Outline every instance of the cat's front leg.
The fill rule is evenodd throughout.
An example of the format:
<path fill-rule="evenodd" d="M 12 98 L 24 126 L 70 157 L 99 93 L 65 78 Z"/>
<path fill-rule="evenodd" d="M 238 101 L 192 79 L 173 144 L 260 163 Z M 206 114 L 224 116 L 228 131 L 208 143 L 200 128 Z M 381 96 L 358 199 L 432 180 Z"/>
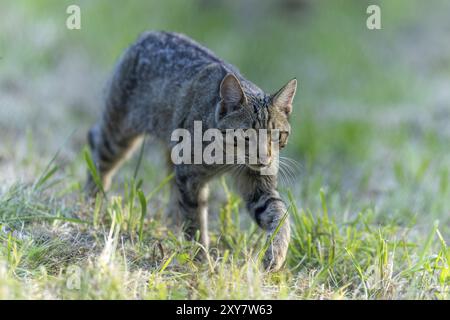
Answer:
<path fill-rule="evenodd" d="M 252 174 L 248 175 L 242 175 L 239 180 L 239 188 L 246 202 L 247 208 L 251 216 L 260 227 L 268 232 L 267 238 L 269 242 L 269 245 L 263 259 L 263 264 L 266 270 L 271 271 L 276 271 L 281 268 L 286 258 L 290 237 L 290 227 L 286 206 L 276 189 L 276 177 L 270 176 L 259 176 Z"/>
<path fill-rule="evenodd" d="M 208 209 L 207 205 L 208 197 L 208 187 L 206 181 L 202 177 L 187 166 L 183 165 L 175 168 L 175 186 L 176 192 L 173 196 L 172 201 L 174 201 L 177 212 L 176 215 L 180 221 L 178 221 L 183 227 L 184 234 L 188 240 L 194 240 L 195 236 L 198 231 L 200 232 L 200 242 L 207 251 L 209 245 L 208 226 Z"/>
<path fill-rule="evenodd" d="M 263 259 L 263 264 L 266 270 L 271 271 L 276 271 L 280 269 L 286 258 L 290 237 L 290 227 L 289 220 L 285 214 L 287 214 L 287 209 L 283 201 L 279 198 L 278 193 L 273 192 L 271 193 L 265 194 L 257 201 L 249 204 L 255 220 L 261 228 L 268 231 L 268 237 L 269 245 Z"/>

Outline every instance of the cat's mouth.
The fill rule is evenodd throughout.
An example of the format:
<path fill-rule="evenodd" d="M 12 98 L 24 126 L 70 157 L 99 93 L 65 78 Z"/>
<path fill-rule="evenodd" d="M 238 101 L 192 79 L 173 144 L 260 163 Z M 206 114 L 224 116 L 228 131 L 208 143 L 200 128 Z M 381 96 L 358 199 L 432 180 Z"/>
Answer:
<path fill-rule="evenodd" d="M 258 158 L 257 161 L 249 161 L 249 159 L 247 156 L 246 166 L 252 170 L 254 171 L 258 171 L 258 172 L 264 169 L 268 169 L 272 166 L 273 158 L 273 157 L 268 156 L 270 157 L 264 156 L 266 157 Z"/>
<path fill-rule="evenodd" d="M 258 171 L 258 172 L 263 169 L 269 168 L 270 166 L 270 162 L 269 164 L 265 165 L 267 164 L 246 164 L 247 167 L 254 171 Z"/>

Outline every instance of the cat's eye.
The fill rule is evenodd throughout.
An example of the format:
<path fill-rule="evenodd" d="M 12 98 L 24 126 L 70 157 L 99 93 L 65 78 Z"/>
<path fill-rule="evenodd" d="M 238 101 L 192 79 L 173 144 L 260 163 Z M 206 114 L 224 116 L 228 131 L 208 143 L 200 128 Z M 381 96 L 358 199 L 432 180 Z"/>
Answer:
<path fill-rule="evenodd" d="M 284 131 L 281 131 L 279 137 L 280 141 L 282 141 L 286 140 L 288 136 L 288 132 Z"/>
<path fill-rule="evenodd" d="M 281 131 L 279 136 L 280 148 L 281 149 L 285 147 L 286 145 L 287 140 L 288 136 L 288 132 L 286 131 Z"/>

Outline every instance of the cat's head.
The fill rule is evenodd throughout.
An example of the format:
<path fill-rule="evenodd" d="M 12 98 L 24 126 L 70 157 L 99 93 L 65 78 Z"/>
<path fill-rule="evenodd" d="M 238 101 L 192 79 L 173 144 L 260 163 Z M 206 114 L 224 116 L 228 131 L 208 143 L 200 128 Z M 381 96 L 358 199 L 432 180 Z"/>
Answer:
<path fill-rule="evenodd" d="M 230 73 L 225 76 L 222 81 L 220 87 L 220 97 L 221 99 L 216 108 L 216 120 L 218 129 L 222 130 L 231 129 L 255 129 L 259 135 L 260 129 L 267 129 L 267 142 L 263 154 L 267 154 L 267 158 L 263 159 L 258 158 L 258 164 L 255 165 L 247 164 L 251 169 L 258 170 L 270 164 L 275 153 L 274 146 L 281 149 L 286 146 L 291 131 L 291 127 L 289 121 L 289 117 L 292 112 L 292 105 L 297 86 L 297 79 L 292 79 L 274 94 L 268 95 L 260 92 L 252 93 L 252 90 L 244 90 L 236 76 Z M 258 154 L 260 154 L 259 149 L 265 145 L 258 144 Z"/>

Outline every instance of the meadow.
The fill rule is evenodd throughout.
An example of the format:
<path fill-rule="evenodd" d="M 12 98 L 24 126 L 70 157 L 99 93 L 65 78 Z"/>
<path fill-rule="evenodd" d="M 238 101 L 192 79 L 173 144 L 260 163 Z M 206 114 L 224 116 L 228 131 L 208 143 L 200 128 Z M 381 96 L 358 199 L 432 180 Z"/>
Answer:
<path fill-rule="evenodd" d="M 46 0 L 40 1 L 22 0 L 2 4 L 0 18 L 0 299 L 450 299 L 450 46 L 449 1 L 373 1 L 381 7 L 382 30 L 368 30 L 366 8 L 372 1 L 310 1 L 306 0 L 260 1 L 127 1 L 125 5 L 106 0 L 80 0 L 82 30 L 66 29 L 66 8 L 75 1 Z M 155 29 L 182 32 L 200 42 L 237 67 L 248 78 L 270 93 L 295 76 L 299 83 L 292 119 L 293 134 L 283 156 L 292 159 L 279 187 L 288 204 L 293 234 L 285 267 L 276 274 L 262 271 L 259 256 L 265 245 L 265 236 L 249 218 L 242 202 L 226 176 L 214 182 L 210 214 L 211 251 L 207 261 L 201 263 L 193 259 L 200 245 L 187 241 L 164 222 L 169 196 L 170 173 L 164 170 L 164 157 L 158 153 L 159 147 L 149 136 L 143 147 L 118 174 L 106 198 L 99 196 L 93 201 L 86 201 L 83 191 L 87 170 L 92 165 L 85 134 L 102 112 L 103 89 L 119 55 L 142 31 Z"/>

